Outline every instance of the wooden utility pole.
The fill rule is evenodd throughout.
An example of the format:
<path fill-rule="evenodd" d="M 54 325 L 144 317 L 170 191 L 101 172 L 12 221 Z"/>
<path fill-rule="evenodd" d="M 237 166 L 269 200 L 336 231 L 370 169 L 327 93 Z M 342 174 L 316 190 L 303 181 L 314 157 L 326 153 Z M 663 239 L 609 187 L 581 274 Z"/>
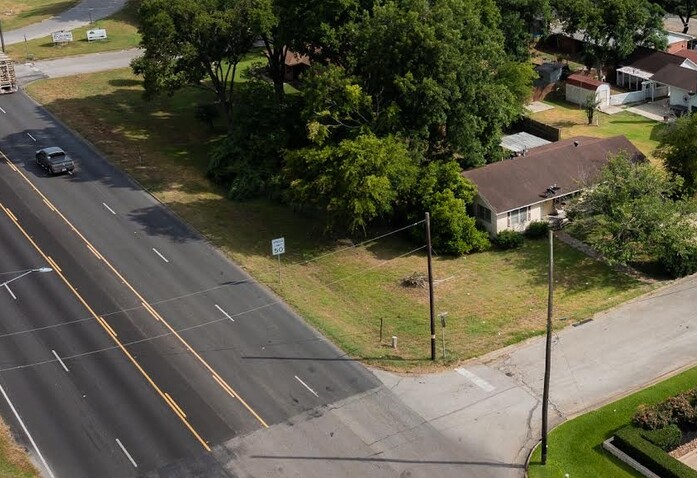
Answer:
<path fill-rule="evenodd" d="M 550 227 L 549 232 L 549 259 L 548 282 L 548 301 L 547 316 L 546 337 L 545 360 L 544 382 L 543 387 L 542 420 L 541 461 L 542 465 L 546 465 L 547 455 L 548 413 L 549 391 L 549 386 L 551 370 L 552 318 L 553 312 L 553 231 Z"/>
<path fill-rule="evenodd" d="M 434 289 L 433 288 L 432 259 L 431 232 L 430 234 L 430 216 L 429 212 L 425 212 L 425 225 L 427 240 L 428 273 L 429 293 L 430 317 L 431 347 L 431 360 L 436 360 L 436 346 L 435 323 Z"/>

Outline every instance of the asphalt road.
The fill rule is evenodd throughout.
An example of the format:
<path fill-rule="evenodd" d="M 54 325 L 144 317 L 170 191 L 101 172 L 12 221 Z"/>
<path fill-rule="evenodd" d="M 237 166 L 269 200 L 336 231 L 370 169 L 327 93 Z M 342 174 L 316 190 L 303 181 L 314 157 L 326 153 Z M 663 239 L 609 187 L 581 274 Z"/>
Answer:
<path fill-rule="evenodd" d="M 200 476 L 227 476 L 207 450 L 221 443 L 373 389 L 380 384 L 370 372 L 350 360 L 300 320 L 275 297 L 220 254 L 149 195 L 101 158 L 90 146 L 77 139 L 22 93 L 0 96 L 0 149 L 7 157 L 0 159 L 0 272 L 24 270 L 49 263 L 57 272 L 27 275 L 10 286 L 17 299 L 0 291 L 0 309 L 7 320 L 0 321 L 0 381 L 54 474 L 61 477 L 130 476 L 167 470 L 163 476 L 196 476 L 192 470 L 205 470 Z M 33 162 L 34 150 L 49 145 L 60 145 L 78 162 L 75 175 L 50 177 Z M 17 431 L 22 428 L 6 403 L 0 409 Z M 65 371 L 52 352 L 56 351 L 69 371 Z M 137 468 L 115 440 L 127 449 Z"/>

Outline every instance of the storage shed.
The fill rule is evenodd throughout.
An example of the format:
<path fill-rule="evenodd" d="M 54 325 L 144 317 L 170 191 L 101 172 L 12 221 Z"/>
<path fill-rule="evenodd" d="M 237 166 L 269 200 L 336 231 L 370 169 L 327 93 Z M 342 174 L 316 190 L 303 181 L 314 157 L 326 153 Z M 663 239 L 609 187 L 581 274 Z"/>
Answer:
<path fill-rule="evenodd" d="M 579 73 L 576 73 L 569 76 L 566 81 L 566 87 L 565 94 L 566 100 L 574 104 L 583 105 L 585 104 L 589 96 L 594 95 L 599 107 L 610 105 L 610 99 L 611 93 L 609 84 Z"/>

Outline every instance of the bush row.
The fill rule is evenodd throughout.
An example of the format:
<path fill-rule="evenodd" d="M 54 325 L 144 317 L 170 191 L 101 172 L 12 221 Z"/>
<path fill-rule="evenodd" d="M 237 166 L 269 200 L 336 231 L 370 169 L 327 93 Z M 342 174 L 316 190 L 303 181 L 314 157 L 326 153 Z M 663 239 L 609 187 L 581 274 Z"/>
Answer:
<path fill-rule="evenodd" d="M 635 425 L 646 430 L 651 430 L 662 429 L 671 424 L 676 425 L 682 429 L 689 428 L 697 428 L 697 389 L 692 389 L 670 398 L 653 406 L 640 405 L 637 410 L 632 421 Z"/>
<path fill-rule="evenodd" d="M 524 233 L 511 230 L 505 230 L 501 232 L 494 238 L 493 242 L 499 249 L 513 249 L 521 247 L 523 245 L 525 237 L 532 239 L 541 238 L 546 236 L 549 230 L 549 224 L 544 221 L 534 221 L 529 224 Z"/>
<path fill-rule="evenodd" d="M 618 430 L 614 436 L 613 445 L 640 463 L 647 468 L 663 478 L 697 478 L 697 472 L 669 455 L 659 447 L 648 441 L 641 435 L 646 431 L 629 425 Z"/>

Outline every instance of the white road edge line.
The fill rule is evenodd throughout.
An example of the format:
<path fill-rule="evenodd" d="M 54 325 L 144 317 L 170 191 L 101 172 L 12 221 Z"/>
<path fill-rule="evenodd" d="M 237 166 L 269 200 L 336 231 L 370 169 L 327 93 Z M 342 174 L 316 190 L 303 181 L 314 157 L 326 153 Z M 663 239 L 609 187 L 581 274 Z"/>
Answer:
<path fill-rule="evenodd" d="M 6 289 L 15 301 L 17 299 L 15 295 L 6 283 L 5 286 Z"/>
<path fill-rule="evenodd" d="M 38 141 L 29 133 L 25 133 L 35 142 Z"/>
<path fill-rule="evenodd" d="M 319 395 L 302 380 L 296 375 L 295 378 L 306 388 L 313 394 L 317 397 L 319 397 Z"/>
<path fill-rule="evenodd" d="M 116 215 L 116 212 L 105 203 L 104 202 L 102 203 L 106 209 L 110 211 L 113 215 Z"/>
<path fill-rule="evenodd" d="M 0 106 L 0 111 L 4 114 L 6 114 L 6 111 L 2 108 Z"/>
<path fill-rule="evenodd" d="M 152 249 L 163 261 L 167 263 L 169 262 L 157 249 L 153 248 Z"/>
<path fill-rule="evenodd" d="M 3 387 L 0 384 L 0 391 L 4 397 L 11 409 L 31 443 L 49 475 L 51 478 L 55 478 L 55 476 L 49 467 L 46 461 L 37 446 L 33 438 L 29 432 L 23 421 L 12 403 L 9 398 Z"/>
<path fill-rule="evenodd" d="M 132 457 L 118 438 L 115 439 L 117 443 L 127 457 L 135 468 L 137 468 L 137 464 Z"/>
<path fill-rule="evenodd" d="M 227 312 L 222 309 L 219 305 L 215 304 L 215 307 L 227 318 L 233 322 L 235 322 L 235 321 Z"/>
<path fill-rule="evenodd" d="M 52 352 L 56 358 L 60 363 L 66 372 L 69 372 L 69 370 L 63 361 L 59 356 L 55 350 L 52 350 Z"/>
<path fill-rule="evenodd" d="M 485 380 L 464 368 L 456 368 L 455 371 L 459 374 L 463 376 L 485 391 L 488 392 L 495 390 L 495 387 L 490 384 Z"/>

